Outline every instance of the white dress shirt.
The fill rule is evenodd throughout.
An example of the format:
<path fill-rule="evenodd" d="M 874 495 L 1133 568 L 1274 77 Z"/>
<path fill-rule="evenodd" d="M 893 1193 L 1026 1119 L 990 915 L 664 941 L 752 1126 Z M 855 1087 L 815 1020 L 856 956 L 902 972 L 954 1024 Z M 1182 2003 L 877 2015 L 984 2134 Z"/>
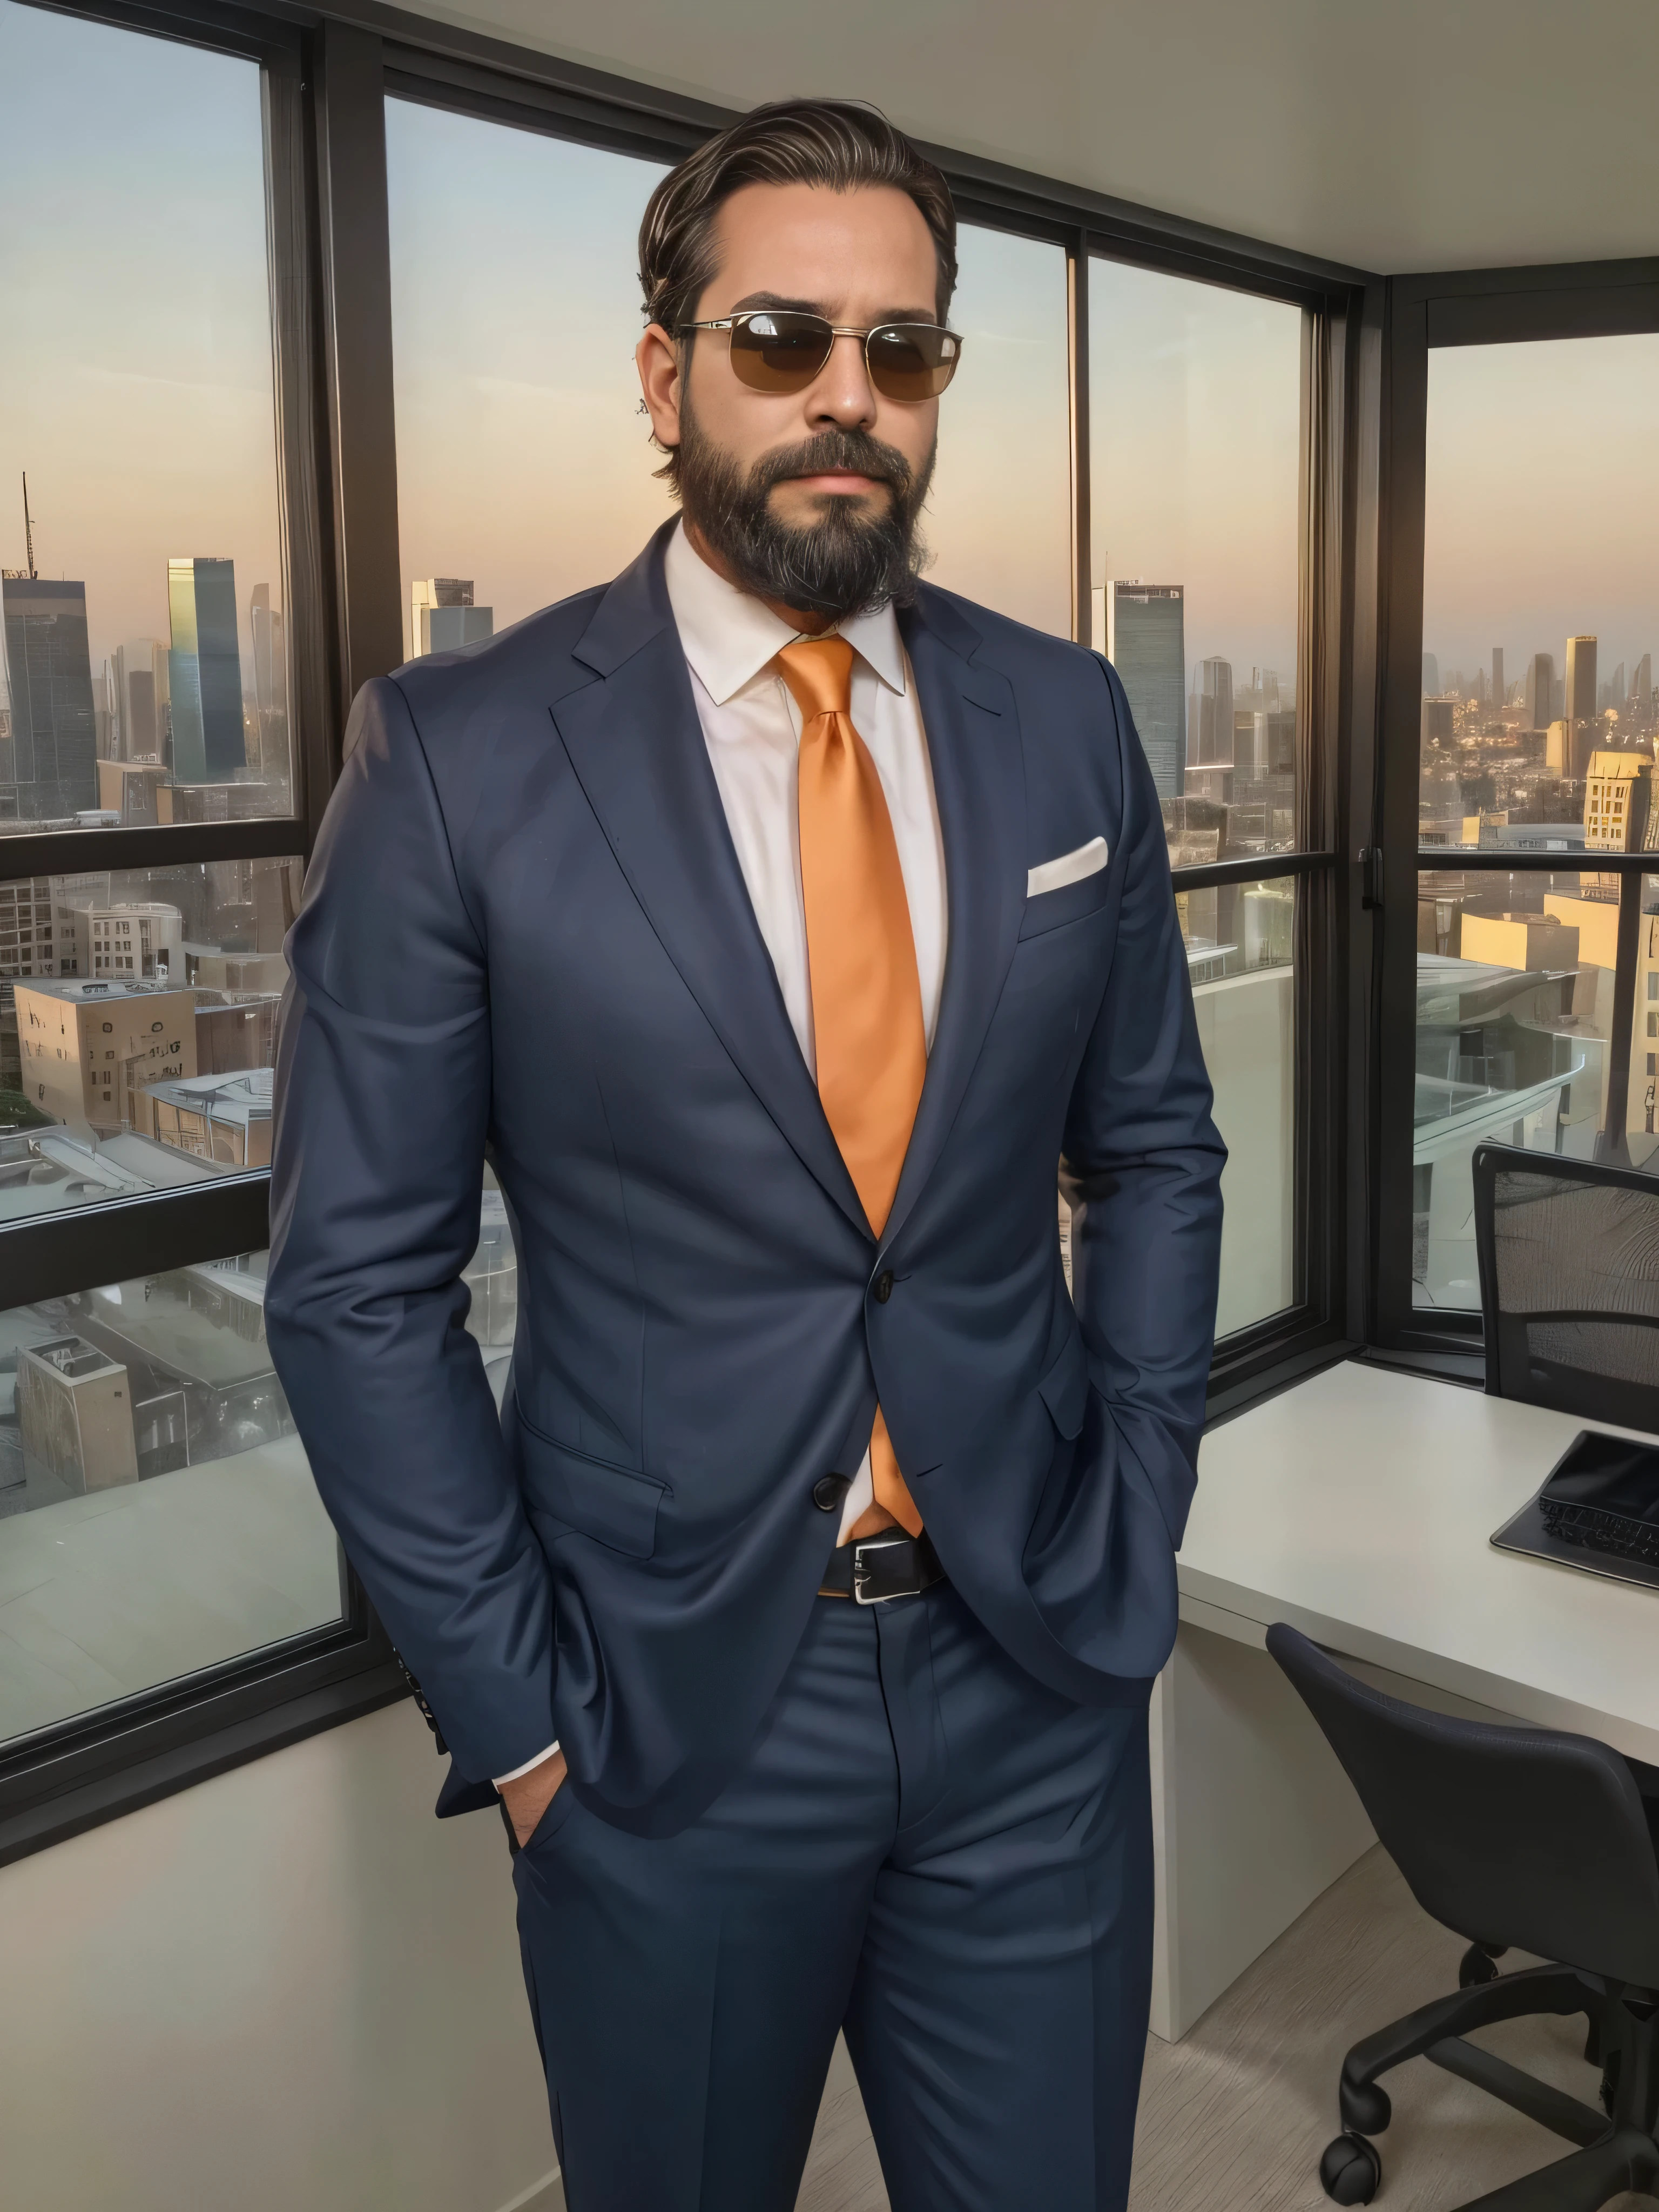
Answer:
<path fill-rule="evenodd" d="M 800 636 L 759 600 L 723 580 L 695 550 L 680 526 L 669 539 L 665 564 L 668 595 L 690 672 L 702 730 L 740 868 L 804 1060 L 817 1078 L 797 806 L 798 757 L 802 717 L 775 662 L 779 648 Z M 852 646 L 851 717 L 878 769 L 891 820 L 910 913 L 927 1048 L 933 1043 L 945 961 L 947 912 L 945 857 L 927 742 L 914 680 L 892 607 L 841 622 L 838 633 Z M 840 1542 L 873 1500 L 868 1449 L 843 1503 Z M 515 1779 L 550 1755 L 556 1744 L 497 1783 Z"/>

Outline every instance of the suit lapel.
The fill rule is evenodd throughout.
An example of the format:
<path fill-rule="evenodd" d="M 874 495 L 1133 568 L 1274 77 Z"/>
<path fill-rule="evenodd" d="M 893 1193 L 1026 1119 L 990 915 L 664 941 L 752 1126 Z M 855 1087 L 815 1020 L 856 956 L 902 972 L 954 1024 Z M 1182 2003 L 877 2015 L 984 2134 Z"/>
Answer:
<path fill-rule="evenodd" d="M 740 1072 L 804 1164 L 860 1231 L 869 1236 L 868 1224 L 799 1049 L 732 845 L 663 580 L 664 530 L 605 595 L 574 653 L 596 678 L 552 703 L 552 718 L 582 788 L 618 863 L 660 943 Z"/>
<path fill-rule="evenodd" d="M 921 1098 L 891 1213 L 883 1232 L 883 1248 L 893 1243 L 939 1158 L 981 1051 L 1012 958 L 1025 899 L 1026 848 L 1024 767 L 1013 693 L 1006 678 L 970 665 L 980 635 L 945 597 L 925 586 L 901 623 L 917 686 L 939 817 L 947 887 L 947 953 L 939 1014 Z"/>

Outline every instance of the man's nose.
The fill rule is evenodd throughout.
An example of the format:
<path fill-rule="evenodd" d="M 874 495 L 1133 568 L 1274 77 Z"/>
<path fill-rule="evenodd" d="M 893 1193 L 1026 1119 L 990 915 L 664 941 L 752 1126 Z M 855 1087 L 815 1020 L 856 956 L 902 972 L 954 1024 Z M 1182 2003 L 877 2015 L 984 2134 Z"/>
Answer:
<path fill-rule="evenodd" d="M 869 378 L 864 341 L 860 336 L 841 335 L 835 337 L 829 359 L 811 392 L 809 404 L 813 419 L 848 427 L 869 428 L 877 412 L 876 397 Z"/>

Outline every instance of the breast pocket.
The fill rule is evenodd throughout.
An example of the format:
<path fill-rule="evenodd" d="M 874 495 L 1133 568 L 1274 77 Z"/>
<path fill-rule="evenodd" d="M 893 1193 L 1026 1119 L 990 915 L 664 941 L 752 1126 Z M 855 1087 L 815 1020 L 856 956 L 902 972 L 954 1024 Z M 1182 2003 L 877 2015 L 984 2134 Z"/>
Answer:
<path fill-rule="evenodd" d="M 1112 878 L 1109 867 L 1103 866 L 1091 873 L 1058 888 L 1029 893 L 1018 933 L 1022 941 L 1089 916 L 1108 905 Z"/>

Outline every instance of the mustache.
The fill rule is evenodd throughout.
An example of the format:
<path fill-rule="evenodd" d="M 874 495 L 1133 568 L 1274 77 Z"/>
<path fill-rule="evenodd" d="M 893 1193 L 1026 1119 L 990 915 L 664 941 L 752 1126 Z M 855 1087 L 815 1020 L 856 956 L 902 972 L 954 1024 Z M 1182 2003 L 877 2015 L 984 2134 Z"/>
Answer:
<path fill-rule="evenodd" d="M 822 432 L 805 441 L 769 454 L 752 465 L 750 474 L 750 490 L 764 497 L 778 482 L 838 471 L 858 473 L 890 486 L 897 502 L 904 503 L 914 483 L 914 471 L 902 453 L 857 428 L 838 428 Z"/>

